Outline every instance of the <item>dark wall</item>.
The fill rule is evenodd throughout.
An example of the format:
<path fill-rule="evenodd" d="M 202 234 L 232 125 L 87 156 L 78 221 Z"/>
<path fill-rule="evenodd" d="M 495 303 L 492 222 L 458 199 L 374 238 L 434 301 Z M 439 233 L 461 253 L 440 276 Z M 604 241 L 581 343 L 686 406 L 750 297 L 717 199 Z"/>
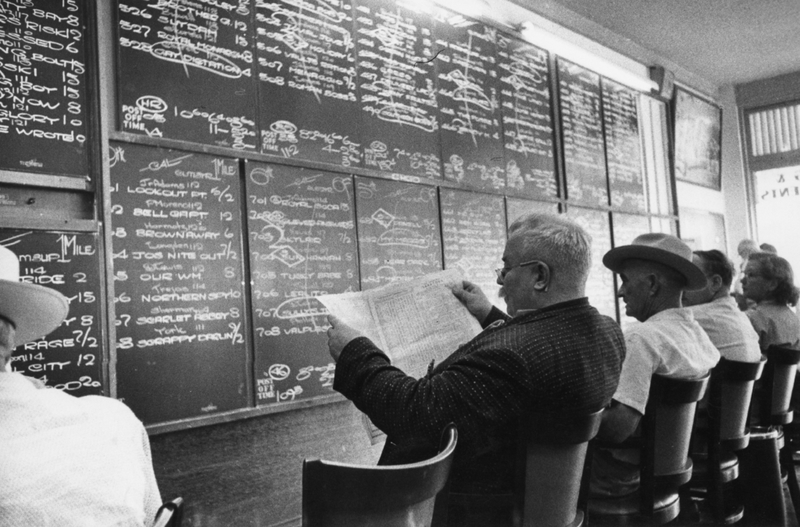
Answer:
<path fill-rule="evenodd" d="M 154 466 L 162 497 L 165 501 L 181 495 L 185 501 L 184 526 L 203 527 L 260 527 L 284 525 L 301 525 L 302 460 L 313 457 L 349 463 L 376 464 L 383 444 L 371 446 L 361 423 L 361 414 L 349 401 L 331 404 L 150 437 Z"/>

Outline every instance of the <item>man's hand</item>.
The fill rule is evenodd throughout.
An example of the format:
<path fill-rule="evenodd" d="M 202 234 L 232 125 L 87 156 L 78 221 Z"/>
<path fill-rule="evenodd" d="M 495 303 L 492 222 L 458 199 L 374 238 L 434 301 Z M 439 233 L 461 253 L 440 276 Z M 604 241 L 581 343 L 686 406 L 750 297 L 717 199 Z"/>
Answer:
<path fill-rule="evenodd" d="M 492 304 L 480 288 L 480 287 L 473 283 L 465 280 L 460 284 L 452 288 L 453 293 L 479 322 L 483 323 L 491 310 Z"/>
<path fill-rule="evenodd" d="M 327 330 L 329 351 L 334 361 L 337 362 L 342 351 L 350 341 L 363 335 L 332 314 L 329 314 L 327 318 L 332 327 Z"/>

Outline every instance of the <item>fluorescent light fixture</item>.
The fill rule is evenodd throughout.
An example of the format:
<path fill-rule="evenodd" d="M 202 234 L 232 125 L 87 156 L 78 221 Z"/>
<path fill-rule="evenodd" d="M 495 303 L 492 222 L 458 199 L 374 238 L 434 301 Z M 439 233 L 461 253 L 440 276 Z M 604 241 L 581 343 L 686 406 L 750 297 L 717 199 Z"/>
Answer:
<path fill-rule="evenodd" d="M 536 26 L 527 20 L 520 25 L 520 33 L 528 42 L 548 50 L 556 55 L 582 66 L 610 79 L 642 92 L 649 93 L 658 91 L 658 86 L 655 81 L 637 74 L 549 32 Z"/>

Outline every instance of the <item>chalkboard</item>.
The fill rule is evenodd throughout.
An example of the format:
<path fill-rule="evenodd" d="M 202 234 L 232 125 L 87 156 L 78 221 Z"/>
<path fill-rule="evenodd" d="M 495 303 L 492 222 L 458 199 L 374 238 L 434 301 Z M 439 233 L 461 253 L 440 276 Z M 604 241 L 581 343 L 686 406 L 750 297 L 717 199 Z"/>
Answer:
<path fill-rule="evenodd" d="M 256 402 L 260 405 L 278 403 L 331 394 L 335 364 L 328 353 L 326 308 L 314 298 L 319 295 L 358 291 L 358 276 L 353 185 L 351 177 L 300 168 L 252 162 L 247 165 L 247 204 L 255 359 Z"/>
<path fill-rule="evenodd" d="M 471 187 L 482 189 L 503 190 L 505 186 L 501 119 L 498 95 L 497 54 L 496 45 L 497 33 L 496 29 L 451 14 L 443 14 L 439 23 L 435 27 L 437 81 L 441 144 L 445 178 Z"/>
<path fill-rule="evenodd" d="M 506 183 L 508 188 L 524 192 L 531 196 L 557 197 L 558 191 L 555 170 L 552 115 L 548 53 L 544 50 L 498 33 L 498 63 L 504 143 Z"/>
<path fill-rule="evenodd" d="M 603 78 L 602 82 L 603 94 L 603 116 L 605 127 L 605 137 L 611 204 L 616 207 L 642 212 L 647 212 L 644 183 L 642 157 L 642 145 L 639 131 L 638 96 L 636 92 L 622 85 Z"/>
<path fill-rule="evenodd" d="M 439 155 L 439 130 L 435 84 L 433 28 L 435 23 L 431 16 L 411 10 L 392 0 L 359 0 L 356 10 L 358 84 L 360 97 L 362 137 L 365 141 L 365 168 L 429 178 L 441 178 L 441 163 Z"/>
<path fill-rule="evenodd" d="M 605 154 L 603 140 L 603 127 L 601 108 L 600 75 L 565 60 L 559 57 L 557 63 L 565 169 L 567 185 L 567 197 L 570 202 L 588 205 L 609 205 L 608 197 Z"/>
<path fill-rule="evenodd" d="M 287 157 L 323 162 L 346 167 L 361 167 L 362 155 L 358 126 L 358 112 L 352 8 L 351 0 L 299 0 L 288 2 L 256 0 L 256 22 L 260 126 L 261 130 L 260 152 Z"/>
<path fill-rule="evenodd" d="M 115 287 L 116 332 L 118 394 L 145 423 L 172 420 L 242 407 L 248 404 L 247 328 L 243 277 L 241 201 L 238 168 L 235 160 L 136 145 L 113 143 L 109 155 L 111 170 L 111 218 L 113 271 Z"/>
<path fill-rule="evenodd" d="M 586 293 L 590 302 L 601 313 L 616 319 L 616 294 L 613 273 L 602 264 L 602 257 L 612 248 L 611 239 L 611 232 L 608 212 L 574 207 L 568 207 L 567 216 L 586 229 L 592 238 L 592 264 L 586 286 Z"/>
<path fill-rule="evenodd" d="M 89 178 L 87 132 L 87 91 L 85 42 L 86 34 L 84 0 L 64 0 L 59 2 L 4 2 L 1 10 L 3 36 L 0 48 L 0 99 L 4 101 L 0 106 L 0 169 Z"/>
<path fill-rule="evenodd" d="M 23 374 L 44 381 L 47 385 L 77 396 L 103 393 L 102 380 L 103 363 L 102 344 L 100 273 L 97 234 L 0 229 L 0 243 L 17 254 L 20 260 L 20 273 L 21 281 L 55 289 L 69 299 L 69 314 L 61 326 L 45 337 L 18 347 L 11 359 L 11 368 Z"/>
<path fill-rule="evenodd" d="M 551 202 L 543 202 L 526 200 L 517 198 L 507 197 L 506 199 L 507 221 L 507 225 L 510 226 L 514 220 L 526 214 L 537 212 L 555 214 L 559 214 L 558 204 Z"/>
<path fill-rule="evenodd" d="M 506 238 L 505 210 L 502 196 L 475 193 L 443 188 L 440 192 L 442 229 L 443 236 L 445 269 L 458 268 L 463 272 L 465 278 L 479 285 L 493 303 L 505 309 L 504 302 L 498 297 L 499 287 L 494 269 L 501 267 Z"/>
<path fill-rule="evenodd" d="M 356 177 L 356 201 L 361 290 L 367 290 L 394 281 L 409 280 L 422 275 L 442 270 L 442 255 L 437 195 L 435 187 L 418 185 L 395 181 Z"/>
<path fill-rule="evenodd" d="M 253 44 L 254 34 L 249 1 L 221 2 L 214 0 L 172 0 L 168 2 L 152 2 L 148 0 L 117 0 L 119 126 L 122 131 L 221 146 L 241 150 L 255 150 L 257 146 L 256 127 L 256 91 L 253 79 Z"/>

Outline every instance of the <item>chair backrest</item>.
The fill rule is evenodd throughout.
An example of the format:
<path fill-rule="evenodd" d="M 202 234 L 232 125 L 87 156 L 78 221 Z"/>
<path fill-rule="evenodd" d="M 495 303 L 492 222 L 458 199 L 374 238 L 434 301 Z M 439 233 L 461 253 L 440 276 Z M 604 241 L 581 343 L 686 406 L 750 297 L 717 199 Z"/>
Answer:
<path fill-rule="evenodd" d="M 654 508 L 656 484 L 661 488 L 677 488 L 691 480 L 692 464 L 688 454 L 697 403 L 704 395 L 710 375 L 706 373 L 704 377 L 692 380 L 669 378 L 658 375 L 653 376 L 647 405 L 641 422 L 642 432 L 640 510 L 646 514 L 652 514 Z"/>
<path fill-rule="evenodd" d="M 708 403 L 709 433 L 708 440 L 714 442 L 719 441 L 724 443 L 732 450 L 740 450 L 746 447 L 749 441 L 749 434 L 746 426 L 754 384 L 761 376 L 766 362 L 766 357 L 762 357 L 761 361 L 756 363 L 748 362 L 732 361 L 723 357 L 712 371 L 709 383 L 709 398 Z"/>
<path fill-rule="evenodd" d="M 762 383 L 764 389 L 759 410 L 759 419 L 761 426 L 789 424 L 793 419 L 793 410 L 790 406 L 790 401 L 794 385 L 797 369 L 797 365 L 800 361 L 800 350 L 771 345 L 766 351 L 767 363 L 764 370 Z"/>
<path fill-rule="evenodd" d="M 155 522 L 152 527 L 180 527 L 182 523 L 183 513 L 183 499 L 179 497 L 162 504 L 157 513 Z"/>
<path fill-rule="evenodd" d="M 387 466 L 369 466 L 340 463 L 316 459 L 303 460 L 303 527 L 361 527 L 365 526 L 406 527 L 427 527 L 431 525 L 436 498 L 447 482 L 457 441 L 457 432 L 455 426 L 451 425 L 445 429 L 442 442 L 444 446 L 436 456 L 428 460 L 411 464 Z"/>
<path fill-rule="evenodd" d="M 524 461 L 518 464 L 521 469 L 518 474 L 516 483 L 514 521 L 515 526 L 530 527 L 565 527 L 573 524 L 580 513 L 578 505 L 588 441 L 595 437 L 599 429 L 603 409 L 589 414 L 530 414 L 521 427 L 519 445 Z"/>

